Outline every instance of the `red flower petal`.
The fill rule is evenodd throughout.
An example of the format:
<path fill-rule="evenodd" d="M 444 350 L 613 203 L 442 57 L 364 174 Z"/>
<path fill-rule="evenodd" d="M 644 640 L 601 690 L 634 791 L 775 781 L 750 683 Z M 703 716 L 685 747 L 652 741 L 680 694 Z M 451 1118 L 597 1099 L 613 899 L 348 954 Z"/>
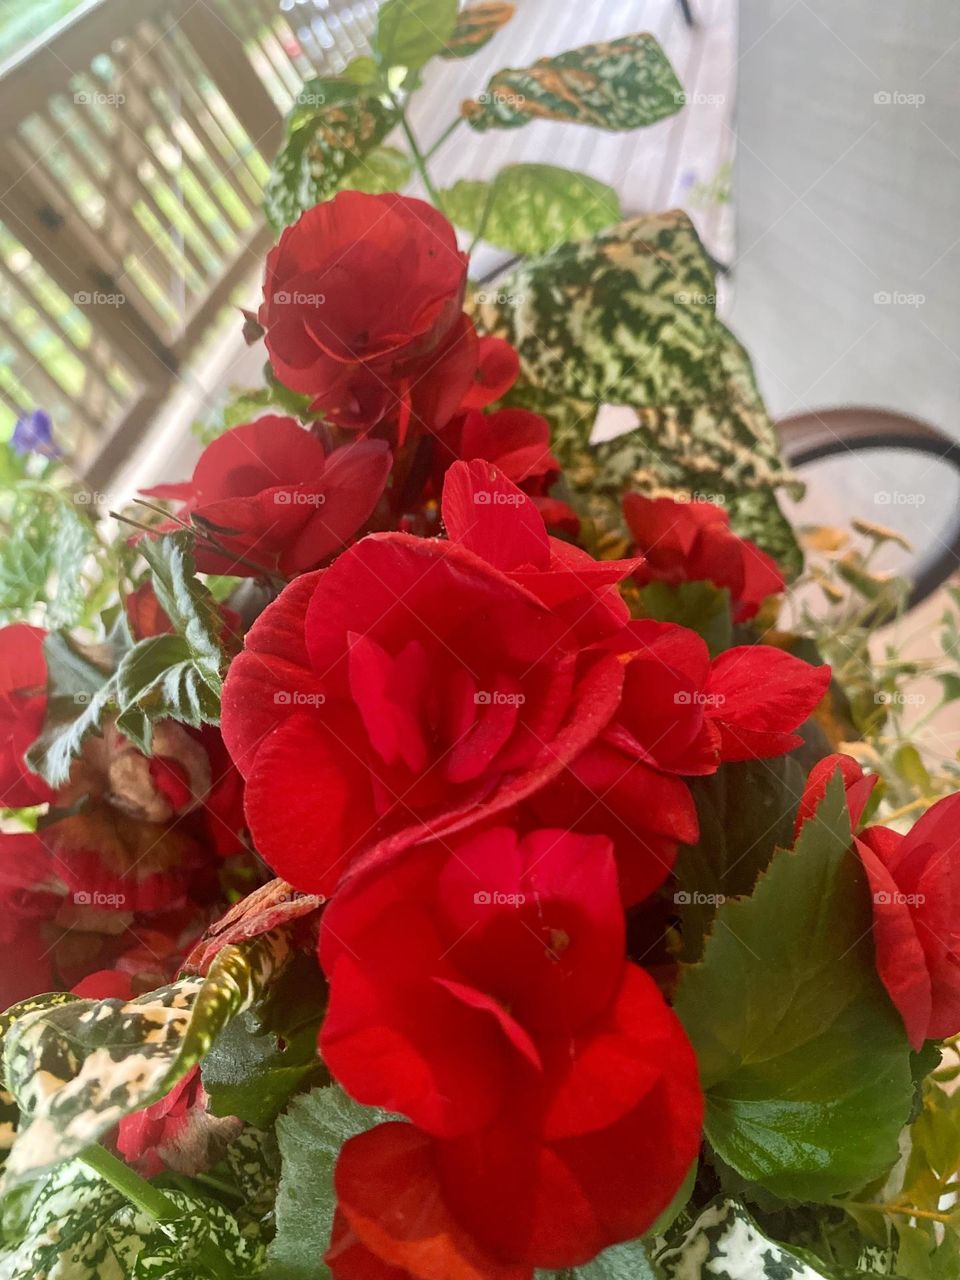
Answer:
<path fill-rule="evenodd" d="M 529 1267 L 503 1262 L 486 1253 L 455 1219 L 445 1204 L 438 1181 L 432 1140 L 409 1125 L 389 1122 L 350 1139 L 341 1150 L 334 1177 L 340 1210 L 354 1237 L 387 1266 L 399 1268 L 420 1280 L 531 1280 Z M 367 1280 L 367 1273 L 350 1270 L 344 1245 L 352 1243 L 340 1233 L 325 1259 L 338 1280 Z"/>
<path fill-rule="evenodd" d="M 760 758 L 783 753 L 800 744 L 802 739 L 793 732 L 819 704 L 830 681 L 830 667 L 815 667 L 781 650 L 765 645 L 735 646 L 715 659 L 707 685 L 710 714 L 721 734 L 721 758 L 726 761 Z"/>

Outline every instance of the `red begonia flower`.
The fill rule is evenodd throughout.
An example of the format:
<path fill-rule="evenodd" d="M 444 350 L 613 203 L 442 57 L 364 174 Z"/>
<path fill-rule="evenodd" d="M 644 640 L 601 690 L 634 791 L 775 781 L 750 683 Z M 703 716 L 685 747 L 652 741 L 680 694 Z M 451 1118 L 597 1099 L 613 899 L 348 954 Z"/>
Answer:
<path fill-rule="evenodd" d="M 442 516 L 448 537 L 508 574 L 517 583 L 532 592 L 560 616 L 583 643 L 591 643 L 619 630 L 629 620 L 629 610 L 618 589 L 618 583 L 640 566 L 640 560 L 597 561 L 580 548 L 549 536 L 537 503 L 489 461 L 455 462 L 446 473 L 441 506 Z"/>
<path fill-rule="evenodd" d="M 287 387 L 312 397 L 313 406 L 339 425 L 363 430 L 414 412 L 430 426 L 442 427 L 474 385 L 480 354 L 474 327 L 462 310 L 467 268 L 467 256 L 459 251 L 454 229 L 444 216 L 423 201 L 394 194 L 372 195 L 346 190 L 306 211 L 293 226 L 287 228 L 267 259 L 264 298 L 259 314 L 274 372 Z"/>
<path fill-rule="evenodd" d="M 711 661 L 705 641 L 694 632 L 673 624 L 642 620 L 630 623 L 604 644 L 624 661 L 624 684 L 620 707 L 594 743 L 547 788 L 530 799 L 529 806 L 539 821 L 561 822 L 573 829 L 605 834 L 614 842 L 625 903 L 636 903 L 655 889 L 672 869 L 678 844 L 696 842 L 699 828 L 693 799 L 682 777 L 713 774 L 722 762 L 773 756 L 793 749 L 803 740 L 792 732 L 818 704 L 829 680 L 829 667 L 814 667 L 782 651 L 761 645 L 735 647 Z"/>
<path fill-rule="evenodd" d="M 873 935 L 878 973 L 903 1020 L 911 1046 L 918 1050 L 926 1039 L 943 1039 L 960 1031 L 960 793 L 939 800 L 914 825 L 906 836 L 884 827 L 867 827 L 855 840 L 870 885 L 873 908 Z"/>
<path fill-rule="evenodd" d="M 415 852 L 393 866 L 389 876 L 366 875 L 337 895 L 322 919 L 320 958 L 331 984 L 331 999 L 321 1034 L 321 1055 L 335 1077 L 359 1100 L 402 1112 L 430 1133 L 453 1137 L 486 1125 L 504 1111 L 524 1065 L 541 1076 L 545 1067 L 531 1034 L 574 1036 L 609 1006 L 623 980 L 624 924 L 609 841 L 555 830 L 534 831 L 520 842 L 512 830 L 499 827 L 458 840 L 452 858 L 443 846 Z"/>
<path fill-rule="evenodd" d="M 271 867 L 301 890 L 328 894 L 357 856 L 383 857 L 431 835 L 439 837 L 503 811 L 549 781 L 595 737 L 616 708 L 623 668 L 618 656 L 585 650 L 584 639 L 614 630 L 623 607 L 614 585 L 624 568 L 553 549 L 530 499 L 511 486 L 521 503 L 498 509 L 524 540 L 518 563 L 493 526 L 474 529 L 467 524 L 467 508 L 444 517 L 459 541 L 424 540 L 403 534 L 373 534 L 341 555 L 330 568 L 292 583 L 255 623 L 225 682 L 222 731 L 229 750 L 246 778 L 246 811 L 254 842 Z"/>
<path fill-rule="evenodd" d="M 385 441 L 359 440 L 328 453 L 322 442 L 293 419 L 269 415 L 227 431 L 209 444 L 198 461 L 191 480 L 185 484 L 157 486 L 145 492 L 153 496 L 183 502 L 179 515 L 191 518 L 201 531 L 206 529 L 227 554 L 198 538 L 196 560 L 201 572 L 247 576 L 270 571 L 289 577 L 312 568 L 343 546 L 369 518 L 385 486 L 392 458 Z"/>
<path fill-rule="evenodd" d="M 668 498 L 648 498 L 638 494 L 627 494 L 623 502 L 624 514 L 637 548 L 645 557 L 644 567 L 636 578 L 642 584 L 658 579 L 675 585 L 685 581 L 709 581 L 729 591 L 736 621 L 752 618 L 768 596 L 783 592 L 784 577 L 775 561 L 752 542 L 738 537 L 729 527 L 729 514 L 720 507 L 707 501 L 677 502 Z"/>
<path fill-rule="evenodd" d="M 3 947 L 5 963 L 0 972 L 0 1012 L 19 1000 L 56 988 L 51 951 L 52 938 L 43 928 L 44 921 L 53 921 L 62 900 L 62 886 L 59 882 L 58 867 L 42 840 L 33 832 L 0 834 L 0 943 Z"/>
<path fill-rule="evenodd" d="M 549 490 L 560 476 L 561 468 L 550 448 L 550 425 L 541 415 L 520 408 L 506 408 L 491 413 L 469 412 L 454 419 L 440 438 L 437 470 L 440 476 L 456 458 L 466 461 L 479 460 L 494 464 L 508 479 L 532 498 L 546 525 L 575 536 L 579 529 L 579 519 L 569 505 L 549 495 Z"/>
<path fill-rule="evenodd" d="M 321 1055 L 337 1079 L 360 1101 L 400 1111 L 435 1140 L 431 1148 L 411 1127 L 391 1126 L 353 1148 L 336 1178 L 341 1211 L 356 1239 L 383 1261 L 420 1275 L 419 1242 L 444 1235 L 451 1216 L 484 1253 L 513 1264 L 560 1268 L 584 1262 L 608 1245 L 643 1233 L 675 1192 L 697 1151 L 702 1113 L 695 1059 L 685 1034 L 649 976 L 624 959 L 624 927 L 610 842 L 557 830 L 537 830 L 520 840 L 512 829 L 494 827 L 441 846 L 422 846 L 394 863 L 389 876 L 359 871 L 329 905 L 321 923 L 321 963 L 329 977 L 331 997 L 320 1040 Z M 385 1141 L 392 1166 L 397 1143 L 415 1145 L 428 1215 L 416 1224 L 391 1211 L 396 1196 L 364 1191 L 363 1167 L 378 1168 Z"/>
<path fill-rule="evenodd" d="M 129 1001 L 134 997 L 134 984 L 130 973 L 117 969 L 102 969 L 88 975 L 72 987 L 72 993 L 81 998 L 97 1000 L 114 999 Z"/>
<path fill-rule="evenodd" d="M 25 752 L 39 735 L 45 719 L 47 703 L 47 671 L 43 648 L 45 633 L 42 629 L 24 624 L 13 624 L 0 629 L 0 807 L 25 807 L 50 801 L 54 794 L 41 778 L 28 769 L 24 759 Z"/>
<path fill-rule="evenodd" d="M 803 824 L 814 815 L 825 794 L 831 779 L 838 770 L 843 778 L 847 806 L 852 828 L 855 834 L 875 786 L 879 780 L 878 776 L 865 774 L 860 764 L 852 757 L 845 754 L 838 753 L 825 756 L 810 769 L 798 809 L 795 825 L 795 838 L 799 836 Z"/>
<path fill-rule="evenodd" d="M 515 382 L 519 374 L 519 356 L 513 347 L 505 340 L 487 335 L 479 338 L 478 349 L 478 364 L 472 386 L 462 398 L 459 408 L 465 411 L 480 409 L 501 398 Z"/>
<path fill-rule="evenodd" d="M 241 1120 L 231 1117 L 216 1117 L 209 1115 L 199 1065 L 194 1067 L 161 1099 L 142 1110 L 126 1115 L 120 1120 L 116 1148 L 126 1161 L 147 1177 L 153 1177 L 168 1167 L 177 1172 L 194 1174 L 211 1165 L 221 1156 L 224 1143 L 234 1137 L 244 1125 Z"/>
<path fill-rule="evenodd" d="M 379 1126 L 348 1141 L 341 1150 L 335 1176 L 340 1205 L 335 1216 L 330 1246 L 324 1258 L 336 1280 L 434 1280 L 441 1275 L 447 1280 L 531 1280 L 531 1267 L 504 1262 L 488 1253 L 454 1217 L 444 1200 L 438 1176 L 435 1143 L 409 1124 L 392 1123 Z"/>

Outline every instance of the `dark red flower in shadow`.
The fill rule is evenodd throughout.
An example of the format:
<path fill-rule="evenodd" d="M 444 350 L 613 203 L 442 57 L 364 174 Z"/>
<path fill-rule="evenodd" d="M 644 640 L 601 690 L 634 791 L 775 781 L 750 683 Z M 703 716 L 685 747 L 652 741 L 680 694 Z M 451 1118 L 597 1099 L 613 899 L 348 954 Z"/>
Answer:
<path fill-rule="evenodd" d="M 638 551 L 644 555 L 644 569 L 636 576 L 640 585 L 657 579 L 675 585 L 687 581 L 709 581 L 729 591 L 735 620 L 742 621 L 753 617 L 766 597 L 784 591 L 784 576 L 775 561 L 752 542 L 733 533 L 727 512 L 715 504 L 705 501 L 678 502 L 668 498 L 648 498 L 638 494 L 627 494 L 623 502 L 624 514 Z"/>
<path fill-rule="evenodd" d="M 24 757 L 26 751 L 39 735 L 44 723 L 47 705 L 47 669 L 43 649 L 45 630 L 24 624 L 13 624 L 0 629 L 0 807 L 26 807 L 50 801 L 53 793 L 44 781 L 27 767 Z"/>
<path fill-rule="evenodd" d="M 184 503 L 178 514 L 191 520 L 209 539 L 198 538 L 196 560 L 201 572 L 247 576 L 270 572 L 289 577 L 307 571 L 343 547 L 369 518 L 385 486 L 392 460 L 387 444 L 377 440 L 356 441 L 329 452 L 321 441 L 291 418 L 268 415 L 223 433 L 206 447 L 189 482 L 146 489 L 148 495 Z"/>

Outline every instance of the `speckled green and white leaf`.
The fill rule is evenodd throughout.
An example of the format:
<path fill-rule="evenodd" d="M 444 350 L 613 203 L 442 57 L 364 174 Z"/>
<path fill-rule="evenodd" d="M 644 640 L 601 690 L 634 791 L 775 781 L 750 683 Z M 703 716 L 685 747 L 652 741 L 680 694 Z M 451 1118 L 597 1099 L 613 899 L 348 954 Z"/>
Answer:
<path fill-rule="evenodd" d="M 515 6 L 505 0 L 478 0 L 460 10 L 455 30 L 448 40 L 441 56 L 446 59 L 470 56 L 486 45 L 500 29 L 514 16 Z"/>
<path fill-rule="evenodd" d="M 272 1220 L 280 1173 L 280 1153 L 275 1129 L 259 1129 L 248 1125 L 228 1146 L 224 1159 L 243 1198 L 242 1208 L 237 1213 L 245 1222 L 257 1222 L 268 1214 Z"/>
<path fill-rule="evenodd" d="M 78 1162 L 70 1162 L 55 1171 L 44 1183 L 33 1202 L 24 1233 L 16 1248 L 0 1252 L 0 1280 L 35 1280 L 39 1276 L 49 1280 L 127 1280 L 127 1276 L 100 1231 L 101 1224 L 125 1203 L 124 1197 L 90 1169 Z"/>
<path fill-rule="evenodd" d="M 545 413 L 554 425 L 553 445 L 582 509 L 600 507 L 601 522 L 612 530 L 619 523 L 615 508 L 625 487 L 663 496 L 688 496 L 693 492 L 763 495 L 749 506 L 750 528 L 740 527 L 774 555 L 792 576 L 800 568 L 800 553 L 779 512 L 772 490 L 797 484 L 781 460 L 776 433 L 757 387 L 748 356 L 738 341 L 716 317 L 712 267 L 686 214 L 676 212 L 634 219 L 584 242 L 564 245 L 524 265 L 473 301 L 480 328 L 508 339 L 520 352 L 522 380 L 507 399 Z M 637 414 L 637 428 L 596 448 L 587 445 L 597 410 L 602 403 L 628 405 Z"/>
<path fill-rule="evenodd" d="M 724 1200 L 709 1206 L 698 1218 L 677 1246 L 667 1249 L 655 1259 L 666 1280 L 697 1280 L 709 1276 L 711 1280 L 834 1280 L 834 1273 L 814 1266 L 797 1252 L 766 1237 L 743 1206 L 738 1201 Z"/>
<path fill-rule="evenodd" d="M 2 1051 L 6 1036 L 12 1026 L 17 1020 L 37 1011 L 52 1008 L 79 1000 L 79 998 L 70 993 L 57 992 L 32 997 L 14 1004 L 0 1016 L 0 1051 Z M 20 1118 L 20 1112 L 13 1094 L 0 1084 L 0 1160 L 5 1160 L 7 1152 L 12 1148 Z"/>
<path fill-rule="evenodd" d="M 594 401 L 654 407 L 687 403 L 706 403 L 716 380 L 719 351 L 714 279 L 710 262 L 688 217 L 679 211 L 631 219 L 584 241 L 563 244 L 518 268 L 477 302 L 477 321 L 485 331 L 507 338 L 519 352 L 523 374 L 535 385 L 559 395 Z"/>
<path fill-rule="evenodd" d="M 208 1272 L 199 1265 L 203 1244 L 213 1245 L 224 1260 L 232 1280 L 244 1280 L 261 1275 L 265 1254 L 263 1241 L 245 1236 L 233 1214 L 218 1201 L 167 1189 L 164 1194 L 182 1210 L 183 1216 L 168 1224 L 160 1224 L 127 1203 L 103 1224 L 102 1237 L 124 1269 L 122 1274 L 130 1280 L 194 1280 Z"/>
<path fill-rule="evenodd" d="M 215 1037 L 236 1014 L 249 1007 L 288 960 L 290 952 L 284 933 L 273 933 L 239 946 L 228 946 L 219 953 L 206 978 L 187 978 L 133 1000 L 77 1001 L 63 1007 L 31 1013 L 15 1023 L 8 1035 L 5 1056 L 7 1086 L 21 1108 L 22 1122 L 7 1163 L 3 1188 L 13 1188 L 94 1144 L 124 1116 L 164 1096 L 205 1054 Z"/>
<path fill-rule="evenodd" d="M 286 142 L 275 159 L 264 197 L 264 213 L 277 232 L 296 220 L 304 210 L 331 196 L 356 171 L 362 168 L 365 157 L 377 148 L 396 121 L 396 111 L 374 93 L 365 92 L 362 86 L 343 78 L 309 81 L 299 95 L 301 101 L 287 121 Z"/>
<path fill-rule="evenodd" d="M 202 1272 L 197 1262 L 201 1242 L 213 1242 L 230 1267 L 235 1280 L 256 1276 L 262 1268 L 263 1250 L 260 1241 L 245 1239 L 234 1216 L 219 1202 L 173 1190 L 165 1192 L 184 1216 L 162 1225 L 131 1206 L 120 1193 L 80 1162 L 69 1162 L 53 1172 L 34 1198 L 25 1233 L 16 1246 L 0 1252 L 0 1280 L 196 1280 Z"/>
<path fill-rule="evenodd" d="M 519 127 L 536 118 L 584 124 L 615 131 L 644 127 L 679 111 L 685 102 L 681 86 L 659 43 L 649 34 L 633 34 L 610 41 L 586 45 L 555 56 L 540 58 L 530 67 L 497 71 L 479 97 L 465 101 L 460 109 L 470 125 L 477 130 Z"/>

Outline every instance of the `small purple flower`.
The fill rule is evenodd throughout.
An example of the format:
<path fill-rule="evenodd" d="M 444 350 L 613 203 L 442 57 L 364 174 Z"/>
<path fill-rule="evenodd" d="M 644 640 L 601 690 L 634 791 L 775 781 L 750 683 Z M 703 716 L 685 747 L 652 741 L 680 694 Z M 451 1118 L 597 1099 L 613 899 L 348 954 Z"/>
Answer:
<path fill-rule="evenodd" d="M 41 409 L 36 409 L 17 419 L 11 439 L 12 448 L 19 454 L 35 453 L 51 458 L 62 456 L 61 451 L 54 441 L 52 421 L 48 413 Z"/>

